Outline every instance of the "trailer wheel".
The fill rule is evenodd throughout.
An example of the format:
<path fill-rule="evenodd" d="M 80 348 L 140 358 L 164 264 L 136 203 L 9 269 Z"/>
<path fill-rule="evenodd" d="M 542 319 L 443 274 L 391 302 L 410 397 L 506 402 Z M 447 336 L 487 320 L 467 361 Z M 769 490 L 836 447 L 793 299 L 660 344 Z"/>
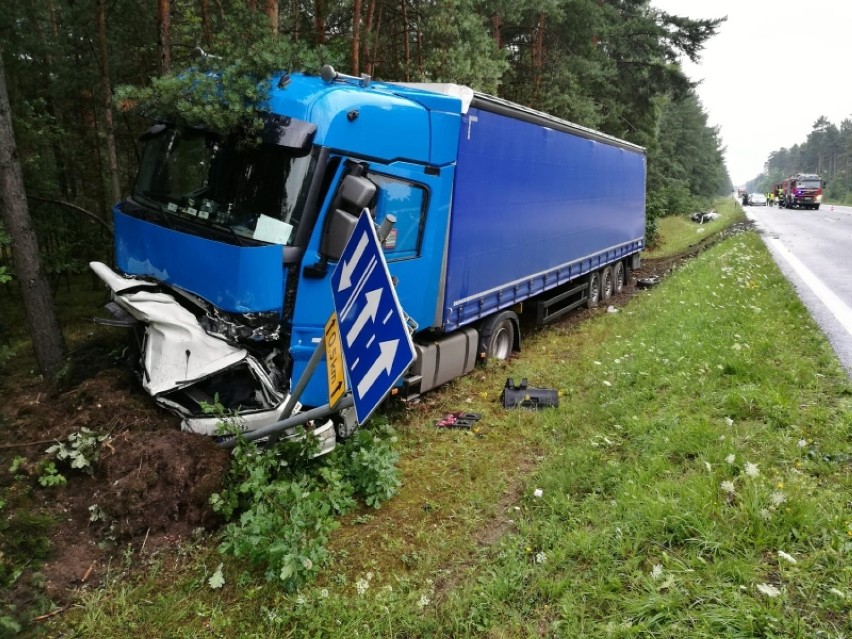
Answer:
<path fill-rule="evenodd" d="M 518 323 L 518 317 L 513 311 L 504 311 L 486 320 L 481 329 L 481 338 L 482 350 L 485 354 L 485 359 L 506 360 L 515 350 L 515 343 L 516 327 Z"/>
<path fill-rule="evenodd" d="M 601 296 L 601 283 L 600 272 L 594 271 L 588 275 L 588 284 L 586 304 L 586 308 L 594 308 L 598 306 Z"/>
<path fill-rule="evenodd" d="M 623 291 L 626 281 L 626 273 L 625 266 L 623 261 L 620 261 L 613 265 L 614 293 L 619 294 Z"/>
<path fill-rule="evenodd" d="M 606 301 L 610 300 L 614 292 L 615 285 L 613 271 L 611 266 L 606 266 L 601 271 L 600 279 L 601 283 L 601 300 Z"/>

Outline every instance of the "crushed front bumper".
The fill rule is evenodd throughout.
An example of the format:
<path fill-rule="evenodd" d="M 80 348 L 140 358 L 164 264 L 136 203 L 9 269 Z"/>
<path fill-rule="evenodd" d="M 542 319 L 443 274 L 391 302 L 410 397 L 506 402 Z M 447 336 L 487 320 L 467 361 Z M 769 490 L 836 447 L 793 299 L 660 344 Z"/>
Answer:
<path fill-rule="evenodd" d="M 289 395 L 279 389 L 275 381 L 281 376 L 272 363 L 273 347 L 265 360 L 251 353 L 237 342 L 207 331 L 202 324 L 203 310 L 199 307 L 191 310 L 164 286 L 152 281 L 119 275 L 103 263 L 91 262 L 90 267 L 112 291 L 113 302 L 108 307 L 117 318 L 103 323 L 132 327 L 141 333 L 138 366 L 143 388 L 162 406 L 178 414 L 182 419 L 182 430 L 209 435 L 220 435 L 222 418 L 212 413 L 209 408 L 220 405 L 242 431 L 253 431 L 281 421 Z M 335 447 L 335 430 L 331 419 L 305 424 L 305 429 L 320 440 L 320 455 Z M 282 439 L 299 436 L 295 427 L 280 434 Z"/>

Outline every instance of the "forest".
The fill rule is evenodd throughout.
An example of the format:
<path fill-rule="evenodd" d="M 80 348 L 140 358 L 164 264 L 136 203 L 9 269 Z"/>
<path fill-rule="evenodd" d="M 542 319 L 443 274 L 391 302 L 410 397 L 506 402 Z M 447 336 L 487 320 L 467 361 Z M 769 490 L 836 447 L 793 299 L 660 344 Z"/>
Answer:
<path fill-rule="evenodd" d="M 826 116 L 820 116 L 814 124 L 805 141 L 790 148 L 782 148 L 770 153 L 761 174 L 748 183 L 749 191 L 768 192 L 775 184 L 796 173 L 818 173 L 826 183 L 825 200 L 837 203 L 852 203 L 852 171 L 850 171 L 850 158 L 852 158 L 852 119 L 846 117 L 838 126 L 830 122 Z"/>
<path fill-rule="evenodd" d="M 139 163 L 139 135 L 151 125 L 145 114 L 160 114 L 217 129 L 231 129 L 253 113 L 251 103 L 263 101 L 263 79 L 278 69 L 316 72 L 326 62 L 354 75 L 365 73 L 379 80 L 456 82 L 639 144 L 647 149 L 647 236 L 653 242 L 657 217 L 689 212 L 703 199 L 731 191 L 718 129 L 711 126 L 680 60 L 698 61 L 704 45 L 725 19 L 696 20 L 659 11 L 647 0 L 155 0 L 23 0 L 0 5 L 0 97 L 9 96 L 3 142 L 0 239 L 0 282 L 6 290 L 30 287 L 39 268 L 54 287 L 64 278 L 85 276 L 89 260 L 111 261 L 111 207 L 129 191 Z M 43 326 L 33 340 L 36 349 L 52 342 L 52 373 L 60 368 L 63 346 L 56 327 Z M 220 101 L 192 88 L 201 76 L 221 78 Z M 51 314 L 45 306 L 26 310 L 33 331 Z M 12 231 L 15 221 L 32 230 L 35 241 L 26 243 Z M 23 188 L 10 188 L 13 169 L 20 171 Z M 33 266 L 18 260 L 26 252 L 38 255 Z"/>

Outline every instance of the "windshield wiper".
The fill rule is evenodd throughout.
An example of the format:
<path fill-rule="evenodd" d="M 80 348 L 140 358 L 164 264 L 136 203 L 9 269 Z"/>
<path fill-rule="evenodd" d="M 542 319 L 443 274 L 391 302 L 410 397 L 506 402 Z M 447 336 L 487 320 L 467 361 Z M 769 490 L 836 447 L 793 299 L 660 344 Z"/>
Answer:
<path fill-rule="evenodd" d="M 164 209 L 162 204 L 156 200 L 140 193 L 133 193 L 132 197 L 137 201 L 146 205 L 147 210 L 157 213 L 158 216 L 169 229 L 174 230 L 174 226 L 169 214 Z"/>
<path fill-rule="evenodd" d="M 243 237 L 239 234 L 230 226 L 226 226 L 222 228 L 224 228 L 228 231 L 237 244 L 242 247 L 246 246 L 246 244 Z"/>

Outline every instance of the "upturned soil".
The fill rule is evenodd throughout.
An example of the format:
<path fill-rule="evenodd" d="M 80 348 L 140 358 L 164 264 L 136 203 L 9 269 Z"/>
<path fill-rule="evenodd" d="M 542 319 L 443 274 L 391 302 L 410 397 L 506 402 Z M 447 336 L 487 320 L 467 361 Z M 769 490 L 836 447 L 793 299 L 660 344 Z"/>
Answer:
<path fill-rule="evenodd" d="M 207 437 L 180 432 L 178 418 L 157 408 L 126 370 L 107 367 L 66 390 L 57 390 L 42 382 L 16 379 L 0 388 L 0 486 L 6 489 L 9 544 L 15 535 L 26 535 L 26 521 L 47 522 L 45 533 L 50 542 L 43 566 L 32 565 L 16 583 L 24 586 L 8 600 L 20 605 L 39 598 L 25 586 L 32 582 L 27 572 L 37 570 L 42 574 L 45 593 L 55 605 L 68 603 L 80 587 L 98 583 L 113 556 L 130 547 L 136 551 L 153 552 L 173 547 L 196 529 L 216 527 L 218 519 L 207 503 L 211 493 L 221 489 L 230 456 Z M 45 449 L 84 428 L 100 435 L 107 435 L 91 464 L 91 474 L 70 468 L 70 464 L 56 461 L 56 469 L 66 478 L 67 484 L 43 488 L 37 479 L 44 475 L 43 462 L 54 459 Z M 17 456 L 25 459 L 12 474 L 9 469 Z"/>

